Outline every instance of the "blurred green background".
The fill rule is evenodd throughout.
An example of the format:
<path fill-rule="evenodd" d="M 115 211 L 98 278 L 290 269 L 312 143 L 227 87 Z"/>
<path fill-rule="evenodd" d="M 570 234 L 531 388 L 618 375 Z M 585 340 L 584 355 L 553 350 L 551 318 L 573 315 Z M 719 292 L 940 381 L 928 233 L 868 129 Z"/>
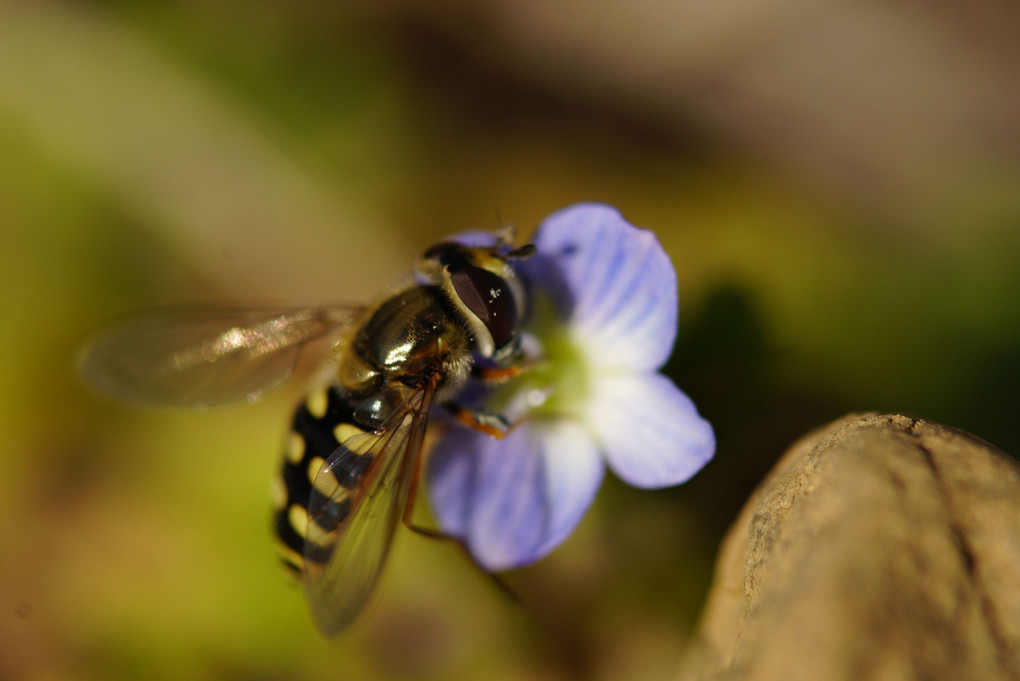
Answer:
<path fill-rule="evenodd" d="M 669 679 L 707 592 L 717 544 L 750 491 L 793 439 L 849 411 L 898 411 L 966 429 L 1015 455 L 1020 449 L 1015 413 L 1020 403 L 1020 122 L 1020 12 L 1014 3 L 769 3 L 462 1 L 350 3 L 205 0 L 176 3 L 0 0 L 0 427 L 7 436 L 0 461 L 0 679 Z M 254 405 L 197 413 L 139 411 L 92 396 L 74 377 L 73 352 L 86 336 L 128 311 L 169 304 L 305 303 L 366 300 L 404 273 L 418 251 L 448 232 L 514 221 L 527 233 L 548 213 L 581 199 L 609 202 L 637 225 L 655 230 L 676 262 L 681 292 L 681 334 L 668 370 L 717 428 L 718 456 L 693 482 L 675 489 L 642 493 L 610 479 L 578 532 L 548 559 L 508 577 L 527 605 L 515 607 L 452 548 L 403 533 L 370 616 L 336 642 L 322 642 L 310 625 L 301 595 L 282 580 L 269 538 L 267 489 L 298 386 L 289 387 Z"/>

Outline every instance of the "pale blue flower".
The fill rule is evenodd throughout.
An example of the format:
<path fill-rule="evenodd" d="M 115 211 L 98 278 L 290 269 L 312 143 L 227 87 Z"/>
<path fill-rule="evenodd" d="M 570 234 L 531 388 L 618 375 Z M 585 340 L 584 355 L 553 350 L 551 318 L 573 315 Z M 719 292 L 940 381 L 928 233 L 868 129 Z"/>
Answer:
<path fill-rule="evenodd" d="M 493 571 L 517 567 L 542 558 L 570 535 L 593 500 L 604 476 L 605 464 L 623 481 L 641 488 L 667 487 L 686 481 L 707 463 L 716 449 L 712 426 L 699 415 L 690 399 L 658 371 L 669 357 L 677 331 L 677 288 L 674 267 L 653 233 L 630 226 L 614 208 L 596 204 L 578 204 L 547 217 L 533 238 L 537 255 L 519 264 L 519 272 L 529 291 L 531 311 L 524 328 L 526 351 L 536 358 L 533 368 L 484 397 L 484 408 L 504 414 L 517 425 L 501 440 L 467 428 L 453 428 L 434 448 L 429 467 L 429 490 L 441 530 L 462 539 L 480 565 Z"/>

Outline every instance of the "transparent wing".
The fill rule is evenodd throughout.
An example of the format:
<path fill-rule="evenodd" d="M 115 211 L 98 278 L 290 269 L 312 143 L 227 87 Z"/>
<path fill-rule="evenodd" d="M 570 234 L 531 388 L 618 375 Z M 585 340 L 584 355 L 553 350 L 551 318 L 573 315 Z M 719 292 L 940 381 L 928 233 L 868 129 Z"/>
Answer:
<path fill-rule="evenodd" d="M 416 475 L 426 427 L 435 392 L 434 384 L 415 392 L 394 415 L 381 433 L 366 433 L 349 437 L 322 466 L 316 478 L 309 508 L 309 522 L 306 536 L 305 563 L 306 590 L 310 608 L 319 627 L 326 636 L 335 635 L 349 624 L 362 609 L 374 590 L 389 551 L 396 528 L 403 516 Z"/>
<path fill-rule="evenodd" d="M 209 406 L 247 399 L 252 401 L 290 376 L 302 349 L 308 342 L 337 333 L 364 308 L 335 306 L 303 309 L 232 309 L 176 311 L 172 310 L 157 311 L 132 317 L 102 333 L 85 346 L 79 356 L 79 369 L 83 378 L 96 390 L 120 400 L 152 405 Z"/>

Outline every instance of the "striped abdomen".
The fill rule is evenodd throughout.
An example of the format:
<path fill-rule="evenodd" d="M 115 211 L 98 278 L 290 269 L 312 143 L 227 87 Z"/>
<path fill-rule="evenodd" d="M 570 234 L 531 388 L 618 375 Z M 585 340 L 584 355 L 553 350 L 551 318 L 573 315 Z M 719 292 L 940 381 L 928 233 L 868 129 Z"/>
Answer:
<path fill-rule="evenodd" d="M 328 541 L 322 544 L 306 544 L 310 505 L 320 510 L 316 521 L 322 531 L 317 534 L 327 540 L 350 511 L 350 499 L 343 493 L 354 488 L 367 465 L 370 455 L 351 454 L 340 469 L 335 469 L 327 484 L 330 489 L 321 489 L 325 481 L 320 476 L 318 489 L 314 483 L 324 463 L 350 436 L 367 432 L 354 422 L 352 407 L 346 402 L 335 385 L 315 391 L 295 410 L 279 476 L 274 482 L 274 526 L 284 566 L 299 580 L 304 577 L 306 560 L 325 565 L 336 543 Z"/>

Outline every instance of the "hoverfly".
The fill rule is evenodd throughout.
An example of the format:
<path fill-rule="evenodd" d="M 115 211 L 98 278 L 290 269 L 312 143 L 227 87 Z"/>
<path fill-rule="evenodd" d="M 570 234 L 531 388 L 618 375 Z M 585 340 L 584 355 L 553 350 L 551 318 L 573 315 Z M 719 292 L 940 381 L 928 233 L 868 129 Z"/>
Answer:
<path fill-rule="evenodd" d="M 399 522 L 410 526 L 429 415 L 434 405 L 446 405 L 461 422 L 497 436 L 507 427 L 498 416 L 472 412 L 453 401 L 472 375 L 490 379 L 509 376 L 521 367 L 518 325 L 525 312 L 525 292 L 510 263 L 533 254 L 534 246 L 511 248 L 508 234 L 500 234 L 493 246 L 468 246 L 447 240 L 431 247 L 418 259 L 413 282 L 364 307 L 335 306 L 293 310 L 237 310 L 149 314 L 133 318 L 101 335 L 83 350 L 80 366 L 84 379 L 99 390 L 121 400 L 160 405 L 208 406 L 246 399 L 251 401 L 292 375 L 299 354 L 315 340 L 331 339 L 333 370 L 329 384 L 313 391 L 295 410 L 274 499 L 274 527 L 285 566 L 303 583 L 314 620 L 325 635 L 337 634 L 357 616 L 375 587 Z"/>

